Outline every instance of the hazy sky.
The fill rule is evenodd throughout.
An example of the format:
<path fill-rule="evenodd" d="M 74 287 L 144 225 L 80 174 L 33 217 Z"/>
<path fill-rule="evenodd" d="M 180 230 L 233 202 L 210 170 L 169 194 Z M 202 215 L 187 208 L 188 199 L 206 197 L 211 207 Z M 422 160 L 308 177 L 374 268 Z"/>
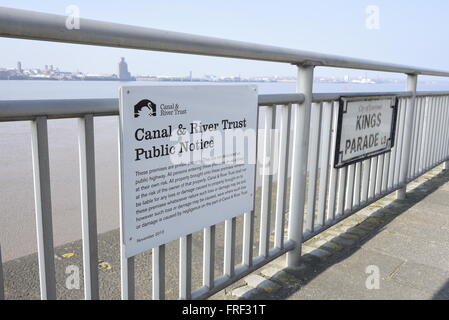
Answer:
<path fill-rule="evenodd" d="M 447 40 L 449 31 L 449 1 L 445 0 L 384 0 L 346 0 L 342 1 L 330 0 L 297 1 L 231 0 L 222 1 L 204 0 L 139 0 L 125 1 L 49 0 L 41 1 L 19 0 L 0 1 L 1 6 L 40 11 L 65 15 L 66 6 L 75 5 L 80 9 L 81 17 L 189 33 L 286 47 L 431 68 L 449 70 L 449 44 Z M 132 74 L 171 75 L 187 75 L 191 69 L 194 76 L 201 76 L 205 74 L 253 76 L 262 75 L 275 75 L 288 76 L 295 75 L 295 67 L 287 64 L 256 62 L 246 60 L 214 58 L 177 54 L 53 43 L 47 42 L 0 38 L 0 67 L 14 67 L 20 59 L 24 68 L 42 67 L 46 64 L 53 64 L 63 70 L 99 73 L 115 73 L 120 56 L 125 56 Z M 350 71 L 325 68 L 318 68 L 317 75 L 346 74 L 363 75 L 366 71 Z M 369 5 L 377 6 L 379 10 L 379 28 L 369 29 L 373 22 L 366 10 Z M 391 75 L 368 71 L 368 76 Z"/>

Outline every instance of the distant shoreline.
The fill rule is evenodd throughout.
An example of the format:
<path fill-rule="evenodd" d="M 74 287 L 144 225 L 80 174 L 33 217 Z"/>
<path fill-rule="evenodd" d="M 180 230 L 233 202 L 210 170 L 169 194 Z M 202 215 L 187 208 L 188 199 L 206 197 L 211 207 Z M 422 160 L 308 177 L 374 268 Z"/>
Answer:
<path fill-rule="evenodd" d="M 102 78 L 88 78 L 68 79 L 46 78 L 5 78 L 0 78 L 0 81 L 48 81 L 71 82 L 96 81 L 101 82 L 103 81 L 108 82 L 134 82 L 138 81 L 145 82 L 184 82 L 188 83 L 191 82 L 195 83 L 199 82 L 204 83 L 296 83 L 297 79 L 261 80 L 254 80 L 250 79 L 246 80 L 238 80 L 232 79 L 226 80 L 190 79 L 177 78 L 167 79 L 148 79 L 137 77 L 130 80 Z M 406 80 L 398 79 L 388 79 L 374 80 L 371 82 L 353 81 L 333 80 L 322 80 L 316 77 L 313 82 L 328 84 L 375 84 L 398 83 L 402 83 Z M 439 81 L 435 80 L 425 81 L 422 82 L 436 83 L 434 82 L 449 82 L 447 81 Z"/>

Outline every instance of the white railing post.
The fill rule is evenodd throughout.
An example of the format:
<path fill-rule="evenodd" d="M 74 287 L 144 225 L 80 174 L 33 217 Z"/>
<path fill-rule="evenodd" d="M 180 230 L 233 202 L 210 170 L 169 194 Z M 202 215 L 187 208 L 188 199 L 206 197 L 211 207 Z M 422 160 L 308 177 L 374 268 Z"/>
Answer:
<path fill-rule="evenodd" d="M 92 114 L 79 118 L 79 155 L 80 177 L 81 210 L 82 230 L 83 262 L 85 300 L 99 300 L 98 267 L 97 223 L 96 212 L 95 157 L 94 124 L 94 119 Z"/>
<path fill-rule="evenodd" d="M 405 185 L 398 190 L 396 195 L 398 199 L 406 199 L 406 191 L 409 162 L 411 150 L 413 123 L 414 109 L 416 97 L 417 81 L 417 74 L 410 74 L 407 76 L 407 80 L 406 91 L 412 92 L 412 96 L 408 101 L 406 109 L 406 114 L 404 131 L 403 138 L 403 144 L 401 161 L 402 163 L 400 173 L 400 179 L 399 183 Z"/>
<path fill-rule="evenodd" d="M 298 81 L 297 92 L 303 94 L 305 97 L 304 103 L 292 105 L 293 115 L 293 126 L 294 130 L 293 137 L 292 167 L 291 180 L 288 231 L 288 238 L 296 243 L 296 248 L 287 253 L 287 266 L 292 267 L 297 266 L 300 262 L 303 231 L 304 208 L 305 198 L 309 137 L 310 125 L 311 109 L 314 65 L 300 65 L 298 68 Z"/>
<path fill-rule="evenodd" d="M 40 287 L 41 300 L 56 300 L 56 283 L 55 272 L 54 255 L 53 232 L 50 181 L 49 153 L 48 142 L 47 117 L 37 117 L 32 123 L 32 152 L 33 174 L 35 201 L 36 223 L 37 246 L 38 256 Z"/>

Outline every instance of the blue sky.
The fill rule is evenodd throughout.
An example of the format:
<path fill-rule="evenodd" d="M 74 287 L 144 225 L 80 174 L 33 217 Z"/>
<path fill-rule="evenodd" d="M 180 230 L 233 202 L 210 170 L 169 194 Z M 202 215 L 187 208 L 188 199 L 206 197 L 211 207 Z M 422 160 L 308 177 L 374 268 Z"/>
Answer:
<path fill-rule="evenodd" d="M 123 1 L 47 0 L 43 1 L 3 0 L 1 6 L 39 11 L 65 15 L 65 8 L 69 5 L 76 5 L 80 8 L 81 17 L 142 26 L 300 49 L 438 69 L 449 70 L 449 44 L 446 40 L 449 32 L 449 0 L 430 0 L 426 1 L 410 0 L 381 1 L 349 0 L 339 1 L 333 0 L 295 1 L 279 0 L 275 1 L 235 0 L 218 1 L 208 0 L 142 0 Z M 64 44 L 0 38 L 0 67 L 13 67 L 19 59 L 25 68 L 52 64 L 64 70 L 100 73 L 116 73 L 116 64 L 121 56 L 125 56 L 132 74 L 185 75 L 192 69 L 194 77 L 206 74 L 254 76 L 261 75 L 273 75 L 290 76 L 295 75 L 295 67 L 286 64 L 259 62 L 133 50 Z M 365 10 L 370 4 L 379 7 L 379 29 L 370 30 L 366 26 L 367 14 Z M 317 75 L 363 75 L 366 71 L 354 71 L 318 68 Z M 391 76 L 383 73 L 368 72 L 370 76 Z"/>

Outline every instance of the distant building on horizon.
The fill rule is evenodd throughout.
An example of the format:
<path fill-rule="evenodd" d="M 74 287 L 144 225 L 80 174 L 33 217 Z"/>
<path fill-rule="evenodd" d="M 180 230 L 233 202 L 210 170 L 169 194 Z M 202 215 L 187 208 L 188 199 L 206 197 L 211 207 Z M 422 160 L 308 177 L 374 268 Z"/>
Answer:
<path fill-rule="evenodd" d="M 23 73 L 22 66 L 21 62 L 19 60 L 17 63 L 17 71 L 20 75 L 21 74 Z"/>
<path fill-rule="evenodd" d="M 132 77 L 129 71 L 128 70 L 128 66 L 126 62 L 125 61 L 124 57 L 121 57 L 121 61 L 118 64 L 118 74 L 119 80 L 124 81 L 128 81 L 132 80 Z"/>

